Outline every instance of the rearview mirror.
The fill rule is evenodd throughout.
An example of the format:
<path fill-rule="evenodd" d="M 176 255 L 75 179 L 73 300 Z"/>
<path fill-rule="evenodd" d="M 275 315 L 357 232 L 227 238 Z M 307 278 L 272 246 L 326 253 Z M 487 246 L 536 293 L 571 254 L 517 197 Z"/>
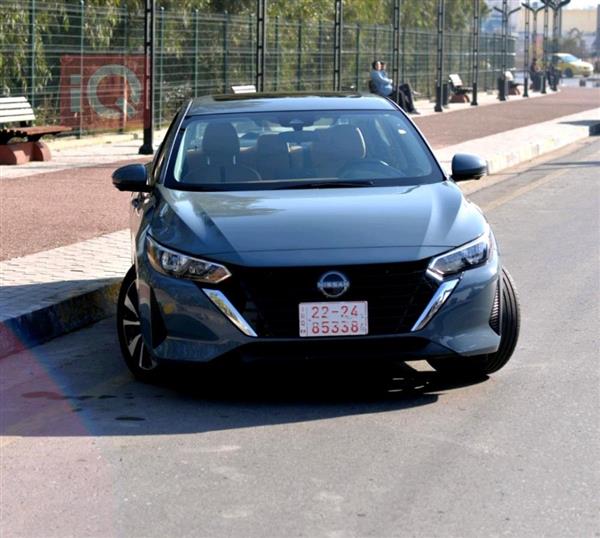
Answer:
<path fill-rule="evenodd" d="M 151 192 L 151 186 L 147 184 L 148 177 L 147 170 L 145 166 L 141 164 L 131 164 L 118 168 L 112 175 L 112 181 L 114 186 L 120 191 L 141 192 Z"/>
<path fill-rule="evenodd" d="M 487 162 L 477 155 L 464 153 L 455 154 L 452 160 L 452 179 L 455 181 L 461 181 L 473 179 L 479 179 L 488 173 L 488 169 Z"/>

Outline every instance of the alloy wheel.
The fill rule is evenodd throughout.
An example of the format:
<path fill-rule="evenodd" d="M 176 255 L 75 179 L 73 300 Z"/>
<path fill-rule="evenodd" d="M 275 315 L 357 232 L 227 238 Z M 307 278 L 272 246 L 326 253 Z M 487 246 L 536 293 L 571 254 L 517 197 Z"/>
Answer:
<path fill-rule="evenodd" d="M 146 347 L 142 337 L 138 301 L 138 296 L 134 278 L 129 282 L 125 292 L 121 308 L 120 324 L 124 342 L 133 365 L 143 371 L 150 371 L 155 369 L 158 364 Z"/>

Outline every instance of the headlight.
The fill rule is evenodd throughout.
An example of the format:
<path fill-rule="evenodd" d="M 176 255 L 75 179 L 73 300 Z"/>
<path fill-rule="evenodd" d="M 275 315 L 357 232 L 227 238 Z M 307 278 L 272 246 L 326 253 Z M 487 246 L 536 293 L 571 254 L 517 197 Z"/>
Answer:
<path fill-rule="evenodd" d="M 221 282 L 232 275 L 227 268 L 222 265 L 212 262 L 196 258 L 174 251 L 159 244 L 149 237 L 146 238 L 146 247 L 149 261 L 154 269 L 161 273 L 197 281 L 205 283 L 214 284 Z"/>
<path fill-rule="evenodd" d="M 491 231 L 488 226 L 486 232 L 476 239 L 449 252 L 432 259 L 426 272 L 436 280 L 440 280 L 449 275 L 457 273 L 484 264 L 489 258 L 493 249 L 494 241 Z"/>

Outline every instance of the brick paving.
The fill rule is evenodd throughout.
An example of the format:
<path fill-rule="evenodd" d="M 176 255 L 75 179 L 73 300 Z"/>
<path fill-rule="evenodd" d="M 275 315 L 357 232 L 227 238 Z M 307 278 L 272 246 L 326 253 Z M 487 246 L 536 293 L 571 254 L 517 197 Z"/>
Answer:
<path fill-rule="evenodd" d="M 56 303 L 95 290 L 100 286 L 120 280 L 131 265 L 129 230 L 122 230 L 110 234 L 74 244 L 22 257 L 0 262 L 0 323 L 12 318 L 50 306 Z"/>
<path fill-rule="evenodd" d="M 530 99 L 511 97 L 508 102 L 494 104 L 489 106 L 458 110 L 450 114 L 444 113 L 412 118 L 427 138 L 434 149 L 492 135 L 514 129 L 552 120 L 561 117 L 589 110 L 600 106 L 600 88 L 564 88 L 560 92 Z"/>

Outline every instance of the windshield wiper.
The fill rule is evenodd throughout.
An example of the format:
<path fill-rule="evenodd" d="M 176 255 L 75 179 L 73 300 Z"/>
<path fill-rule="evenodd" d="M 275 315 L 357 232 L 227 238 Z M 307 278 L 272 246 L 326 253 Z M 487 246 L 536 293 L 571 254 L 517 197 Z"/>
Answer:
<path fill-rule="evenodd" d="M 295 183 L 279 187 L 279 189 L 308 189 L 331 188 L 342 188 L 365 187 L 374 185 L 374 181 L 365 180 L 349 181 L 334 181 L 324 181 L 302 182 Z"/>

